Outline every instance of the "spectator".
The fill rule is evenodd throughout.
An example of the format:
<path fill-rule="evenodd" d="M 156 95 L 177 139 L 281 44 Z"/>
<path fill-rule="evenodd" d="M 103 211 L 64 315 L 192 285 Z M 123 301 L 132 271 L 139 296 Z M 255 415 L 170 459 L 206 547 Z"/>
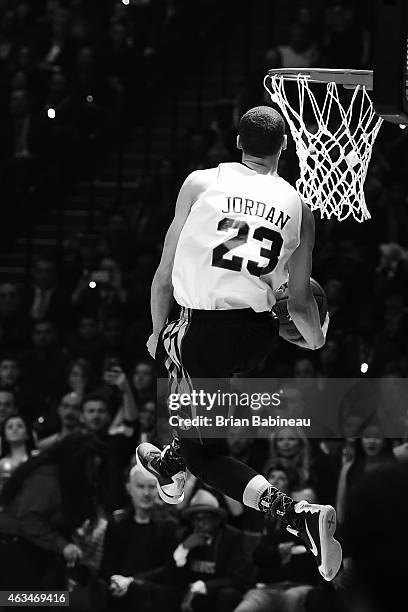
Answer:
<path fill-rule="evenodd" d="M 342 334 L 345 329 L 349 329 L 351 324 L 350 315 L 350 310 L 348 306 L 344 285 L 340 279 L 336 278 L 331 278 L 325 283 L 324 288 L 327 297 L 328 305 L 328 310 L 330 318 L 330 330 L 332 335 L 336 336 L 336 332 Z"/>
<path fill-rule="evenodd" d="M 32 398 L 27 395 L 23 389 L 20 366 L 15 357 L 11 356 L 4 356 L 0 361 L 0 390 L 4 391 L 8 391 L 12 393 L 20 410 L 24 411 L 28 409 Z"/>
<path fill-rule="evenodd" d="M 104 396 L 97 392 L 93 392 L 82 399 L 81 420 L 86 430 L 94 433 L 94 434 L 103 436 L 107 434 L 108 428 L 112 418 L 107 402 Z"/>
<path fill-rule="evenodd" d="M 72 319 L 72 311 L 69 298 L 65 291 L 58 284 L 58 277 L 55 262 L 51 259 L 44 257 L 37 259 L 34 265 L 32 274 L 33 286 L 25 295 L 25 308 L 30 314 L 32 320 L 36 322 L 46 319 L 52 322 L 61 329 L 67 329 L 71 327 Z"/>
<path fill-rule="evenodd" d="M 68 72 L 72 69 L 74 50 L 69 34 L 70 32 L 70 16 L 69 11 L 58 7 L 52 16 L 51 31 L 48 32 L 48 35 L 41 40 L 42 48 L 40 51 L 42 58 L 39 64 L 40 68 L 46 72 L 52 72 L 60 69 L 64 72 Z"/>
<path fill-rule="evenodd" d="M 15 413 L 7 417 L 3 423 L 0 432 L 0 495 L 6 481 L 20 464 L 26 461 L 35 447 L 33 435 L 27 423 L 21 415 Z"/>
<path fill-rule="evenodd" d="M 394 361 L 401 360 L 406 352 L 406 344 L 403 339 L 408 331 L 408 317 L 404 298 L 398 294 L 391 294 L 386 296 L 384 303 L 384 320 L 383 327 L 374 335 L 374 344 L 371 373 L 380 376 L 387 363 Z"/>
<path fill-rule="evenodd" d="M 10 283 L 2 283 L 0 286 L 0 346 L 2 350 L 6 352 L 10 351 L 23 350 L 28 347 L 29 339 L 29 319 L 23 311 L 21 307 L 21 300 L 19 292 L 14 284 Z"/>
<path fill-rule="evenodd" d="M 268 69 L 275 68 L 288 68 L 293 67 L 304 68 L 313 67 L 319 64 L 319 52 L 317 42 L 313 40 L 308 29 L 299 23 L 295 23 L 291 28 L 289 44 L 280 45 L 266 53 L 265 60 Z"/>
<path fill-rule="evenodd" d="M 69 391 L 75 393 L 79 398 L 81 402 L 83 396 L 91 392 L 95 384 L 95 375 L 91 365 L 86 359 L 79 358 L 73 360 L 68 364 L 65 375 L 66 386 Z"/>
<path fill-rule="evenodd" d="M 115 390 L 118 401 L 119 407 L 114 419 L 115 426 L 122 424 L 134 425 L 138 417 L 138 411 L 130 385 L 125 373 L 121 367 L 118 359 L 114 357 L 106 359 L 103 375 L 103 381 L 114 394 Z M 114 402 L 114 397 L 111 398 Z"/>
<path fill-rule="evenodd" d="M 364 474 L 380 468 L 389 463 L 396 462 L 393 452 L 392 440 L 384 438 L 381 431 L 374 422 L 367 425 L 362 432 L 362 436 L 356 440 L 353 460 L 344 464 L 341 470 L 338 484 L 336 508 L 338 521 L 343 523 L 349 499 L 357 488 Z"/>
<path fill-rule="evenodd" d="M 85 430 L 92 432 L 107 446 L 107 477 L 109 501 L 111 509 L 117 509 L 123 504 L 124 493 L 121 476 L 134 453 L 136 437 L 136 427 L 117 427 L 110 429 L 113 417 L 106 396 L 96 392 L 84 397 L 82 404 L 81 416 L 81 420 Z"/>
<path fill-rule="evenodd" d="M 356 18 L 354 6 L 346 0 L 332 0 L 325 6 L 324 13 L 324 21 L 323 30 L 324 34 L 322 42 L 322 53 L 324 60 L 324 65 L 330 68 L 337 68 L 341 65 L 352 65 L 358 68 L 362 68 L 366 66 L 369 58 L 370 48 L 370 40 L 368 32 L 360 26 Z"/>
<path fill-rule="evenodd" d="M 349 560 L 348 564 L 350 568 L 347 581 L 342 590 L 342 612 L 355 609 L 357 601 L 360 611 L 365 612 L 374 610 L 378 612 L 404 612 L 406 605 L 405 597 L 406 589 L 406 552 L 408 544 L 406 531 L 402 529 L 390 529 L 389 521 L 378 521 L 378 516 L 385 516 L 391 503 L 394 509 L 393 520 L 397 526 L 404 520 L 408 500 L 406 487 L 400 485 L 407 482 L 408 473 L 406 465 L 388 465 L 379 470 L 364 476 L 350 499 L 350 504 L 346 514 L 343 543 Z M 377 492 L 387 490 L 387 495 L 379 495 Z"/>
<path fill-rule="evenodd" d="M 232 612 L 241 600 L 243 591 L 248 582 L 248 565 L 244 556 L 242 533 L 225 524 L 225 511 L 220 508 L 217 498 L 207 490 L 199 489 L 191 500 L 190 506 L 183 511 L 183 517 L 191 524 L 173 554 L 175 565 L 172 571 L 173 581 L 181 591 L 181 610 L 225 612 Z"/>
<path fill-rule="evenodd" d="M 110 26 L 108 34 L 107 47 L 105 51 L 106 58 L 105 63 L 110 85 L 120 97 L 125 93 L 133 93 L 132 86 L 133 81 L 132 76 L 136 69 L 139 73 L 140 67 L 138 64 L 138 57 L 135 52 L 132 33 L 124 23 L 116 22 Z"/>
<path fill-rule="evenodd" d="M 73 358 L 78 359 L 87 360 L 97 370 L 101 369 L 103 357 L 103 346 L 98 319 L 94 314 L 90 313 L 79 317 L 79 321 L 73 333 L 67 342 L 68 351 Z"/>
<path fill-rule="evenodd" d="M 3 70 L 7 63 L 12 58 L 17 46 L 17 38 L 16 34 L 17 30 L 16 16 L 14 11 L 10 9 L 6 9 L 1 16 L 1 34 L 2 42 L 0 50 L 0 64 Z"/>
<path fill-rule="evenodd" d="M 67 78 L 60 72 L 54 72 L 50 77 L 45 98 L 41 109 L 44 118 L 47 117 L 51 120 L 49 124 L 53 154 L 56 158 L 57 171 L 63 182 L 62 184 L 66 189 L 71 185 L 76 167 L 76 160 L 74 147 L 75 137 L 75 116 L 73 99 Z"/>
<path fill-rule="evenodd" d="M 49 151 L 49 143 L 47 127 L 43 125 L 34 111 L 32 94 L 26 89 L 17 89 L 10 92 L 9 97 L 9 116 L 6 120 L 6 113 L 3 113 L 2 138 L 0 156 L 3 160 L 3 168 L 2 185 L 5 194 L 9 201 L 5 218 L 7 228 L 14 231 L 21 226 L 21 221 L 29 219 L 31 211 L 28 207 L 29 203 L 36 204 L 38 210 L 46 204 L 48 195 L 45 189 L 44 171 Z M 51 179 L 51 171 L 48 178 Z"/>
<path fill-rule="evenodd" d="M 92 435 L 74 434 L 67 437 L 51 449 L 27 460 L 16 470 L 3 489 L 1 500 L 3 505 L 0 514 L 0 584 L 3 589 L 57 589 L 63 586 L 64 561 L 71 567 L 81 558 L 82 552 L 72 541 L 72 533 L 87 519 L 93 518 L 102 499 L 101 478 L 105 456 L 103 446 Z"/>
<path fill-rule="evenodd" d="M 56 415 L 58 423 L 56 432 L 37 441 L 37 445 L 40 450 L 43 450 L 48 448 L 72 433 L 80 430 L 80 408 L 81 396 L 74 392 L 71 392 L 64 395 L 58 405 Z"/>
<path fill-rule="evenodd" d="M 36 66 L 36 60 L 32 46 L 28 44 L 23 44 L 18 50 L 15 67 L 16 72 L 24 75 L 26 89 L 32 93 L 35 106 L 35 110 L 39 110 L 37 104 L 42 101 L 42 97 L 46 87 L 46 83 L 42 73 Z"/>
<path fill-rule="evenodd" d="M 145 442 L 149 442 L 157 445 L 157 408 L 156 403 L 152 400 L 148 400 L 140 407 L 138 415 L 139 429 L 139 437 L 138 444 Z"/>
<path fill-rule="evenodd" d="M 115 513 L 109 522 L 105 537 L 103 557 L 100 573 L 110 589 L 109 609 L 125 611 L 136 609 L 141 612 L 160 610 L 168 611 L 173 609 L 174 592 L 160 583 L 164 566 L 168 565 L 174 546 L 176 521 L 160 516 L 157 507 L 157 497 L 156 482 L 154 478 L 145 476 L 136 465 L 130 471 L 127 479 L 126 488 L 131 500 L 131 507 Z"/>
<path fill-rule="evenodd" d="M 110 213 L 106 221 L 106 227 L 103 234 L 107 252 L 111 253 L 113 258 L 111 261 L 118 262 L 117 269 L 127 271 L 134 267 L 135 254 L 136 252 L 135 245 L 130 230 L 127 215 L 119 210 Z"/>
<path fill-rule="evenodd" d="M 71 299 L 74 306 L 81 300 L 84 292 L 89 285 L 90 277 L 90 272 L 98 270 L 99 262 L 104 252 L 104 245 L 100 236 L 92 233 L 85 234 L 81 233 L 75 233 L 70 236 L 67 242 L 66 248 L 67 252 L 64 269 L 64 283 L 69 287 L 72 294 Z"/>
<path fill-rule="evenodd" d="M 265 476 L 271 485 L 285 492 L 294 491 L 298 485 L 298 478 L 296 474 L 286 463 L 278 458 L 268 461 L 264 471 Z"/>
<path fill-rule="evenodd" d="M 0 390 L 0 427 L 2 427 L 6 419 L 11 415 L 17 412 L 16 400 L 13 392 L 4 390 Z"/>
<path fill-rule="evenodd" d="M 279 459 L 282 465 L 286 465 L 288 468 L 293 470 L 297 478 L 297 486 L 303 486 L 310 483 L 311 475 L 311 456 L 308 442 L 299 429 L 284 427 L 277 430 L 271 437 L 271 441 L 270 456 L 271 460 Z"/>
<path fill-rule="evenodd" d="M 347 369 L 350 376 L 360 377 L 362 364 L 367 364 L 367 371 L 371 376 L 372 368 L 371 370 L 374 354 L 374 338 L 379 326 L 378 314 L 373 304 L 363 304 L 357 316 L 355 324 L 351 330 L 351 333 L 347 334 L 343 340 L 343 348 L 345 361 L 348 365 Z"/>
<path fill-rule="evenodd" d="M 317 377 L 317 372 L 316 365 L 313 358 L 305 357 L 300 357 L 294 362 L 293 372 L 294 378 L 308 379 L 310 378 L 312 379 Z"/>
<path fill-rule="evenodd" d="M 84 272 L 72 297 L 73 303 L 77 314 L 82 315 L 97 314 L 99 323 L 105 322 L 109 317 L 114 316 L 126 317 L 128 313 L 127 310 L 127 294 L 122 285 L 121 272 L 117 264 L 113 260 L 106 258 L 100 263 L 100 269 L 95 272 L 85 271 Z"/>
<path fill-rule="evenodd" d="M 18 389 L 20 376 L 20 372 L 19 365 L 17 361 L 14 357 L 10 356 L 4 356 L 0 361 L 0 389 L 5 390 L 9 390 L 16 394 L 18 393 Z"/>
<path fill-rule="evenodd" d="M 125 335 L 126 324 L 123 316 L 116 315 L 110 315 L 104 320 L 102 330 L 102 337 L 104 356 L 107 358 L 114 356 L 127 368 L 130 358 L 128 354 L 128 347 Z"/>
<path fill-rule="evenodd" d="M 58 334 L 54 324 L 49 320 L 44 320 L 33 323 L 32 342 L 33 348 L 21 356 L 22 378 L 22 390 L 24 397 L 28 397 L 30 402 L 24 409 L 28 416 L 33 418 L 46 411 L 52 404 L 55 397 L 59 395 L 62 388 L 67 361 L 66 357 L 58 344 Z"/>
<path fill-rule="evenodd" d="M 341 378 L 346 369 L 346 365 L 342 359 L 339 343 L 334 339 L 329 338 L 320 352 L 320 370 L 323 378 Z"/>
<path fill-rule="evenodd" d="M 268 444 L 266 440 L 259 439 L 255 440 L 247 436 L 246 433 L 242 427 L 229 427 L 227 433 L 227 444 L 230 456 L 251 466 L 256 471 L 261 472 L 264 465 L 268 457 Z"/>
<path fill-rule="evenodd" d="M 136 403 L 139 406 L 143 405 L 145 402 L 156 398 L 156 387 L 154 363 L 149 357 L 148 359 L 138 360 L 134 366 L 131 381 Z"/>

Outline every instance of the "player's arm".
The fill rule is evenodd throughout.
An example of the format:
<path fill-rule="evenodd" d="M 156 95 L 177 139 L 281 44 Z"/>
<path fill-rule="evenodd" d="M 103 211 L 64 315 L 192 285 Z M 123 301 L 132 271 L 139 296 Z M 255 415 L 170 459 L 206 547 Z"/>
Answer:
<path fill-rule="evenodd" d="M 308 206 L 302 202 L 302 217 L 300 239 L 300 244 L 289 259 L 288 266 L 289 275 L 288 284 L 288 312 L 297 328 L 304 339 L 304 343 L 295 342 L 301 346 L 314 350 L 324 345 L 325 339 L 322 329 L 317 305 L 310 286 L 310 279 L 312 268 L 312 255 L 315 238 L 315 227 L 314 218 Z"/>
<path fill-rule="evenodd" d="M 151 314 L 153 327 L 153 331 L 148 341 L 147 346 L 151 355 L 154 356 L 159 334 L 166 322 L 173 303 L 173 296 L 172 273 L 175 253 L 180 234 L 188 216 L 192 205 L 199 195 L 202 179 L 199 171 L 189 175 L 183 184 L 181 188 L 177 199 L 174 218 L 167 232 L 165 239 L 160 263 L 153 278 L 151 290 Z"/>

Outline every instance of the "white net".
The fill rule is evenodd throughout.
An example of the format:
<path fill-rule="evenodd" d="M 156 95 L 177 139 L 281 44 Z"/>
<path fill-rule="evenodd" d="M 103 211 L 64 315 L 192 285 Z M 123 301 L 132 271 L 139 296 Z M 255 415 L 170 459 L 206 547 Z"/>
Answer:
<path fill-rule="evenodd" d="M 278 74 L 268 74 L 264 80 L 264 86 L 269 93 L 273 102 L 279 106 L 290 128 L 295 144 L 300 166 L 300 177 L 296 183 L 296 187 L 303 200 L 314 210 L 319 209 L 322 218 L 336 217 L 340 222 L 352 215 L 359 223 L 371 217 L 367 208 L 363 189 L 374 142 L 383 120 L 375 114 L 372 102 L 365 86 L 357 84 L 352 92 L 339 91 L 338 85 L 333 81 L 319 85 L 324 90 L 320 97 L 309 88 L 311 84 L 306 76 L 299 74 L 294 77 L 292 87 L 285 82 L 285 76 Z"/>

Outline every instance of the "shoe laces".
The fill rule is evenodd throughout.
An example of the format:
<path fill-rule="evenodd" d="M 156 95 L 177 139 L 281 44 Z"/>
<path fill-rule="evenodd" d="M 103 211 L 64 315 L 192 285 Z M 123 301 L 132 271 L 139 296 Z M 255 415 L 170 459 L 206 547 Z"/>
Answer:
<path fill-rule="evenodd" d="M 267 500 L 269 507 L 267 511 L 270 516 L 272 516 L 292 525 L 295 521 L 293 519 L 294 512 L 293 511 L 294 503 L 291 497 L 273 487 L 268 490 L 267 496 Z"/>
<path fill-rule="evenodd" d="M 161 455 L 161 467 L 170 477 L 180 471 L 185 471 L 185 463 L 180 451 L 180 445 L 177 439 L 173 439 L 172 443 L 164 448 Z"/>

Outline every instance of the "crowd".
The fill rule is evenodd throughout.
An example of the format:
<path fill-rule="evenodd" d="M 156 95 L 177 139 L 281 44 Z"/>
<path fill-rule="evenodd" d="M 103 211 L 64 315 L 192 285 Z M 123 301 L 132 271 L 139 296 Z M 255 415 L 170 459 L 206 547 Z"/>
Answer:
<path fill-rule="evenodd" d="M 379 505 L 388 517 L 405 498 L 401 484 L 408 455 L 405 433 L 391 440 L 369 406 L 344 407 L 341 438 L 321 432 L 310 440 L 294 428 L 282 428 L 262 439 L 247 439 L 238 428 L 231 430 L 226 441 L 230 455 L 245 461 L 291 497 L 336 505 L 345 554 L 344 568 L 335 584 L 322 584 L 311 556 L 281 525 L 214 491 L 189 474 L 184 503 L 174 508 L 163 505 L 157 498 L 154 480 L 146 478 L 134 465 L 134 447 L 146 440 L 163 447 L 172 434 L 157 409 L 155 366 L 144 346 L 151 329 L 148 293 L 180 182 L 188 171 L 240 158 L 233 144 L 237 118 L 244 105 L 266 103 L 262 93 L 250 85 L 237 100 L 215 102 L 202 124 L 191 129 L 190 148 L 181 158 L 159 160 L 129 199 L 107 213 L 106 229 L 99 234 L 75 235 L 67 241 L 63 264 L 52 253 L 38 255 L 33 262 L 29 287 L 0 281 L 0 589 L 69 589 L 72 607 L 83 610 L 196 611 L 250 612 L 340 609 L 352 586 L 351 566 L 357 567 L 359 595 L 372 586 L 368 570 L 373 547 L 354 525 L 373 507 L 387 482 L 392 489 L 392 509 Z M 171 30 L 183 2 L 132 0 L 130 13 L 125 3 L 78 1 L 6 2 L 1 3 L 0 79 L 3 132 L 0 148 L 1 190 L 7 200 L 8 228 L 36 201 L 46 205 L 47 189 L 69 189 L 75 176 L 88 171 L 89 146 L 101 151 L 114 138 L 113 109 L 143 105 L 137 88 L 146 82 L 160 42 Z M 345 377 L 391 379 L 408 376 L 407 326 L 408 236 L 407 188 L 401 152 L 408 138 L 398 127 L 384 125 L 374 150 L 365 189 L 372 220 L 364 224 L 317 221 L 313 275 L 326 289 L 331 321 L 325 346 L 315 354 L 306 353 L 277 338 L 268 358 L 245 377 L 293 379 L 285 391 L 286 406 L 298 407 L 304 396 L 321 390 L 325 380 Z M 357 9 L 342 0 L 335 0 L 323 8 L 318 2 L 296 5 L 287 41 L 270 49 L 265 56 L 266 66 L 351 65 L 357 68 L 371 65 L 371 30 Z M 293 183 L 298 171 L 293 143 L 281 163 L 281 174 Z M 380 546 L 375 576 L 391 574 L 386 562 L 395 552 L 388 540 Z M 366 530 L 378 528 L 373 518 Z M 399 551 L 405 546 L 390 538 Z M 385 404 L 390 395 L 378 394 Z"/>

